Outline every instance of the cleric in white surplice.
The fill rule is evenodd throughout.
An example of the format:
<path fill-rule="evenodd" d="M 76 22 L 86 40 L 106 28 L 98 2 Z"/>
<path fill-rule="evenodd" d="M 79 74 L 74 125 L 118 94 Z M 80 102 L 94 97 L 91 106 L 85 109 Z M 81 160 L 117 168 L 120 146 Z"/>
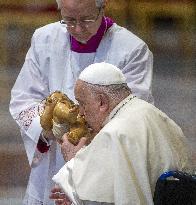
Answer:
<path fill-rule="evenodd" d="M 77 153 L 53 178 L 53 179 L 62 189 L 74 204 L 93 204 L 106 203 L 120 205 L 152 205 L 156 181 L 163 172 L 170 170 L 175 170 L 190 171 L 189 156 L 188 149 L 185 138 L 179 126 L 165 114 L 154 106 L 132 95 L 126 84 L 125 77 L 119 69 L 112 65 L 105 63 L 97 63 L 86 68 L 80 75 L 75 87 L 75 96 L 79 103 L 82 114 L 92 128 L 97 129 L 98 133 L 89 145 L 81 148 Z"/>
<path fill-rule="evenodd" d="M 30 48 L 26 56 L 25 61 L 14 86 L 11 92 L 10 113 L 20 127 L 21 134 L 25 147 L 31 171 L 27 189 L 25 196 L 24 203 L 26 205 L 36 204 L 41 205 L 52 205 L 53 201 L 48 198 L 50 190 L 53 185 L 51 178 L 65 162 L 61 155 L 58 143 L 48 135 L 46 135 L 41 127 L 39 113 L 43 105 L 43 100 L 53 92 L 58 90 L 66 94 L 70 99 L 75 100 L 73 92 L 73 88 L 76 80 L 83 69 L 89 65 L 96 62 L 107 62 L 117 66 L 121 69 L 126 76 L 128 84 L 136 96 L 149 102 L 153 102 L 151 89 L 153 66 L 153 56 L 145 42 L 126 29 L 118 25 L 111 19 L 105 16 L 104 12 L 106 5 L 106 0 L 57 0 L 62 17 L 62 21 L 49 24 L 36 30 L 33 35 Z M 50 141 L 44 149 L 40 150 L 44 142 L 43 136 Z"/>

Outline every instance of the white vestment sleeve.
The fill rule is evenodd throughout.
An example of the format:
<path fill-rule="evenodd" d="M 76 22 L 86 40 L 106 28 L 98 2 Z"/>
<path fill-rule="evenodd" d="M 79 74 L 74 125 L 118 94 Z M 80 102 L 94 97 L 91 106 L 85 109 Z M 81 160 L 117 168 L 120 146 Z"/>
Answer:
<path fill-rule="evenodd" d="M 40 65 L 38 53 L 37 49 L 39 49 L 39 45 L 35 45 L 34 39 L 35 33 L 32 39 L 31 46 L 28 52 L 26 57 L 25 62 L 20 72 L 13 88 L 11 92 L 10 111 L 11 114 L 16 121 L 19 126 L 20 126 L 22 137 L 24 141 L 25 146 L 30 166 L 35 152 L 37 142 L 39 138 L 41 131 L 41 127 L 39 121 L 38 105 L 39 105 L 41 101 L 45 98 L 45 96 L 49 95 L 48 87 L 43 73 L 40 69 Z"/>
<path fill-rule="evenodd" d="M 31 46 L 26 56 L 24 64 L 18 76 L 14 86 L 11 92 L 10 112 L 14 118 L 24 110 L 28 109 L 36 105 L 42 101 L 45 97 L 49 95 L 48 81 L 47 78 L 45 71 L 40 69 L 44 66 L 42 65 L 41 65 L 43 60 L 41 60 L 39 55 L 38 54 L 40 48 L 39 43 L 39 41 L 36 45 L 34 41 L 34 35 L 32 38 Z"/>
<path fill-rule="evenodd" d="M 128 61 L 127 65 L 124 66 L 122 70 L 125 75 L 126 76 L 128 85 L 131 89 L 133 94 L 142 99 L 151 103 L 155 102 L 154 101 L 152 94 L 151 86 L 153 74 L 153 56 L 147 45 L 145 43 L 141 43 L 130 55 L 131 59 L 127 59 Z"/>
<path fill-rule="evenodd" d="M 69 161 L 61 168 L 57 174 L 53 176 L 52 180 L 63 190 L 67 197 L 71 200 L 74 205 L 83 205 L 83 204 L 79 199 L 77 196 L 76 192 L 75 192 L 73 183 L 72 178 L 72 172 L 74 161 L 74 157 L 73 159 Z"/>
<path fill-rule="evenodd" d="M 79 199 L 77 194 L 74 188 L 74 186 L 72 176 L 72 171 L 74 163 L 74 158 L 69 161 L 61 168 L 57 174 L 53 176 L 52 180 L 60 187 L 69 198 L 72 202 L 72 205 L 113 205 L 113 203 L 108 203 L 91 201 L 85 200 L 83 201 Z"/>

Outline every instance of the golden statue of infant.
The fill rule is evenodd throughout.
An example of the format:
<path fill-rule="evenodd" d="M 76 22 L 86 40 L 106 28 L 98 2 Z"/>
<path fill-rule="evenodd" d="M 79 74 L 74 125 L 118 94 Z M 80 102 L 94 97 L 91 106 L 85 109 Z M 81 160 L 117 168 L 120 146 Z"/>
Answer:
<path fill-rule="evenodd" d="M 87 124 L 84 118 L 84 117 L 79 115 L 79 107 L 64 94 L 59 91 L 56 91 L 49 95 L 46 99 L 44 111 L 41 113 L 40 118 L 40 123 L 44 131 L 49 131 L 53 130 L 54 126 L 54 124 L 58 126 L 58 125 L 62 125 L 66 127 L 68 134 L 67 132 L 68 139 L 72 144 L 77 145 L 80 139 L 85 136 L 86 137 L 90 137 Z M 62 136 L 58 136 L 54 134 L 57 139 L 60 140 Z"/>

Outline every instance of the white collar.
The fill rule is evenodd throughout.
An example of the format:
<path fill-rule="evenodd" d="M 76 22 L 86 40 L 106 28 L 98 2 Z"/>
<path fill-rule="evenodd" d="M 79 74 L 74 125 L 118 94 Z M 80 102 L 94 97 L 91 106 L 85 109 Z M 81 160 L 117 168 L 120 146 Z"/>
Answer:
<path fill-rule="evenodd" d="M 103 125 L 104 127 L 112 118 L 116 117 L 115 116 L 122 107 L 135 97 L 135 95 L 134 97 L 131 93 L 130 95 L 120 102 L 110 113 L 108 117 L 104 120 Z"/>

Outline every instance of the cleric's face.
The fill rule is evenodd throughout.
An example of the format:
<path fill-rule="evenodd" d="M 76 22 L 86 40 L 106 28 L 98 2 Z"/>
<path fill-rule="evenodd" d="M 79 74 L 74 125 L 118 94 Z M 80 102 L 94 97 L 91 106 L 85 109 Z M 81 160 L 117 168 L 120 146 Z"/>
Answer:
<path fill-rule="evenodd" d="M 101 22 L 103 14 L 103 10 L 96 7 L 95 0 L 85 0 L 79 1 L 67 0 L 63 0 L 62 3 L 61 14 L 62 18 L 66 24 L 68 32 L 76 39 L 81 42 L 85 42 L 89 40 L 92 36 L 96 34 L 101 24 Z"/>

